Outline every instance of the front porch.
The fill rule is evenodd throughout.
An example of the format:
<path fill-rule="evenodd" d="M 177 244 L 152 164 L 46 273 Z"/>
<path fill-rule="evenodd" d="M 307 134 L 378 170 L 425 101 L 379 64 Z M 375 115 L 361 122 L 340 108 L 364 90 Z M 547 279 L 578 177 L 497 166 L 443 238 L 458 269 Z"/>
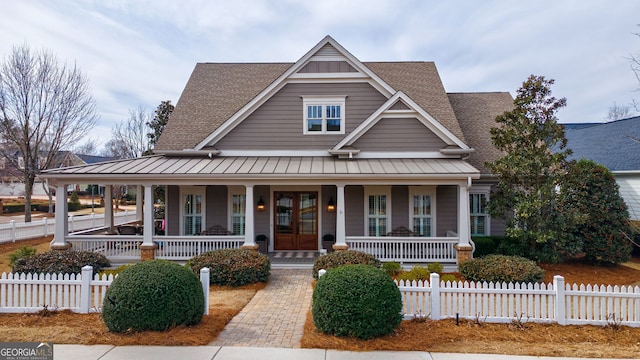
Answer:
<path fill-rule="evenodd" d="M 312 158 L 216 158 L 152 156 L 87 167 L 53 170 L 43 175 L 57 186 L 56 203 L 67 203 L 66 185 L 80 181 L 105 185 L 105 210 L 104 230 L 97 233 L 70 233 L 63 221 L 56 229 L 52 249 L 70 248 L 102 252 L 116 264 L 156 258 L 182 262 L 206 251 L 227 248 L 246 248 L 271 253 L 282 251 L 318 251 L 351 249 L 368 253 L 384 261 L 395 261 L 405 265 L 438 262 L 446 266 L 454 266 L 471 255 L 469 192 L 478 171 L 463 161 L 447 159 L 392 159 L 383 161 L 366 159 Z M 113 202 L 111 185 L 137 185 L 137 234 L 118 234 L 113 225 Z M 164 186 L 165 211 L 161 219 L 154 218 L 154 186 Z M 67 207 L 61 206 L 56 208 L 56 218 L 67 218 Z M 326 249 L 323 239 L 327 235 L 336 241 Z"/>

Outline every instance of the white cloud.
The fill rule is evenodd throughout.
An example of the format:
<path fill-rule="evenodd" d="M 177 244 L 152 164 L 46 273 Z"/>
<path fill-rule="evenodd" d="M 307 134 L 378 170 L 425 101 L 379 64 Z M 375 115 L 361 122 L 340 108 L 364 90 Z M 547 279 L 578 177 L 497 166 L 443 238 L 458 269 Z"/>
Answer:
<path fill-rule="evenodd" d="M 140 0 L 83 1 L 75 0 L 48 2 L 26 0 L 5 2 L 0 18 L 0 55 L 8 53 L 11 46 L 25 42 L 35 48 L 46 47 L 63 60 L 77 63 L 90 78 L 94 95 L 99 103 L 101 125 L 92 133 L 104 139 L 113 123 L 128 118 L 128 110 L 142 106 L 152 110 L 164 99 L 176 102 L 196 62 L 226 62 L 295 61 L 328 33 L 362 61 L 435 61 L 446 89 L 450 91 L 515 91 L 530 73 L 556 79 L 554 95 L 568 98 L 568 107 L 560 112 L 561 121 L 601 121 L 612 103 L 624 104 L 637 94 L 631 93 L 638 85 L 624 56 L 640 52 L 640 38 L 634 36 L 640 5 L 637 1 L 540 1 L 533 3 L 505 1 L 388 1 L 380 0 L 272 1 Z"/>

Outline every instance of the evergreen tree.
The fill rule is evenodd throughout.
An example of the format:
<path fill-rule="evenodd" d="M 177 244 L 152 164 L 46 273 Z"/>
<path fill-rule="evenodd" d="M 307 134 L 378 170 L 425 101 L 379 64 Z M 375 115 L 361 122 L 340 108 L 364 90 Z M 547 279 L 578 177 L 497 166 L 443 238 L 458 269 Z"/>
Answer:
<path fill-rule="evenodd" d="M 531 75 L 517 92 L 513 110 L 504 113 L 496 118 L 497 127 L 491 129 L 493 144 L 506 155 L 501 158 L 486 164 L 498 178 L 497 190 L 490 198 L 489 211 L 492 216 L 506 221 L 506 234 L 528 245 L 531 253 L 526 255 L 542 261 L 559 261 L 564 247 L 562 233 L 563 220 L 558 213 L 556 205 L 557 187 L 566 171 L 566 157 L 570 154 L 570 150 L 566 149 L 566 140 L 562 126 L 557 123 L 556 112 L 567 104 L 565 98 L 557 99 L 551 95 L 550 87 L 554 82 L 543 77 Z"/>
<path fill-rule="evenodd" d="M 568 234 L 578 241 L 582 243 L 586 260 L 592 263 L 605 264 L 616 264 L 628 261 L 631 255 L 632 246 L 627 236 L 631 231 L 627 207 L 619 193 L 619 187 L 612 173 L 604 166 L 589 160 L 581 160 L 571 166 L 567 175 L 564 179 L 561 187 L 559 204 L 562 211 L 576 213 L 578 221 L 574 222 L 568 229 Z"/>

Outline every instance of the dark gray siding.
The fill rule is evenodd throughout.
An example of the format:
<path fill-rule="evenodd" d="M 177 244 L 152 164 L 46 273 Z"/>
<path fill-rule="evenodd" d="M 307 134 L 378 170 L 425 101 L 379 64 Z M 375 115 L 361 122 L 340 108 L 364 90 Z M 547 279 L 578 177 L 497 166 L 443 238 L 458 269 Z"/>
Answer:
<path fill-rule="evenodd" d="M 227 215 L 228 211 L 228 203 L 227 190 L 226 186 L 213 185 L 215 186 L 206 186 L 206 227 L 209 228 L 213 226 L 219 225 L 225 228 L 228 228 L 228 219 Z"/>
<path fill-rule="evenodd" d="M 322 227 L 320 235 L 321 237 L 327 234 L 331 234 L 335 236 L 336 232 L 336 212 L 327 212 L 327 205 L 330 199 L 334 199 L 333 200 L 335 204 L 337 201 L 336 191 L 337 191 L 335 186 L 322 186 L 322 199 L 319 205 L 322 212 Z"/>
<path fill-rule="evenodd" d="M 297 73 L 326 73 L 349 72 L 357 72 L 355 68 L 345 61 L 311 61 L 301 69 Z"/>
<path fill-rule="evenodd" d="M 393 186 L 391 190 L 392 219 L 392 229 L 388 229 L 388 232 L 390 232 L 394 229 L 402 226 L 411 229 L 409 222 L 409 209 L 408 198 L 409 194 L 407 186 Z"/>
<path fill-rule="evenodd" d="M 326 150 L 338 143 L 345 135 L 303 135 L 303 102 L 302 95 L 346 95 L 346 135 L 351 132 L 379 107 L 385 102 L 385 97 L 367 83 L 347 83 L 345 84 L 288 84 L 216 144 L 216 148 L 222 150 L 293 150 L 297 149 L 314 150 Z"/>
<path fill-rule="evenodd" d="M 457 220 L 458 206 L 458 186 L 438 186 L 436 192 L 436 209 L 437 213 L 436 217 L 437 227 L 437 237 L 445 237 L 447 231 L 453 231 L 458 232 Z"/>
<path fill-rule="evenodd" d="M 410 109 L 403 101 L 399 100 L 395 103 L 395 104 L 390 107 L 389 110 L 406 110 Z"/>
<path fill-rule="evenodd" d="M 492 236 L 504 236 L 505 234 L 505 224 L 503 220 L 491 218 L 490 221 L 490 232 Z"/>
<path fill-rule="evenodd" d="M 383 118 L 373 127 L 355 142 L 353 146 L 358 149 L 368 151 L 436 151 L 446 146 L 443 141 L 426 127 L 418 120 L 414 118 Z"/>
<path fill-rule="evenodd" d="M 180 235 L 180 214 L 180 194 L 179 187 L 175 185 L 167 185 L 167 199 L 166 210 L 167 224 L 166 228 L 167 230 L 167 235 L 177 236 Z"/>
<path fill-rule="evenodd" d="M 346 236 L 364 236 L 364 188 L 361 186 L 345 186 L 346 228 Z"/>
<path fill-rule="evenodd" d="M 270 200 L 270 187 L 267 185 L 254 186 L 254 204 L 250 204 L 247 206 L 252 206 L 254 212 L 255 222 L 255 236 L 263 234 L 267 236 L 271 243 L 273 236 L 270 232 L 270 211 L 271 207 Z M 261 197 L 265 204 L 265 211 L 260 212 L 256 211 L 256 205 L 260 198 Z"/>

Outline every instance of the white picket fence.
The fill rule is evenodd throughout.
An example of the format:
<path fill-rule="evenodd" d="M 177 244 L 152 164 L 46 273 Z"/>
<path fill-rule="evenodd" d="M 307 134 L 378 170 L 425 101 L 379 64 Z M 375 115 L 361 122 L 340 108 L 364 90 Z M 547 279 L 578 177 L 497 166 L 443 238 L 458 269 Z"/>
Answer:
<path fill-rule="evenodd" d="M 562 325 L 625 325 L 633 327 L 640 327 L 640 286 L 619 286 L 565 285 L 563 276 L 555 276 L 552 284 L 527 284 L 472 282 L 441 282 L 438 274 L 432 273 L 429 281 L 422 282 L 396 281 L 402 294 L 404 318 L 427 317 L 434 320 L 456 317 L 486 322 L 509 323 L 513 321 L 532 322 L 555 322 Z"/>
<path fill-rule="evenodd" d="M 55 228 L 55 219 L 49 219 L 45 218 L 28 223 L 12 220 L 6 224 L 0 224 L 0 243 L 46 236 L 54 234 Z M 69 223 L 68 228 L 70 233 L 90 229 L 104 227 L 104 214 L 92 214 L 86 215 L 71 215 L 68 219 Z M 136 212 L 125 211 L 114 214 L 114 224 L 117 225 L 128 223 L 136 220 Z"/>
<path fill-rule="evenodd" d="M 106 291 L 114 279 L 113 275 L 93 275 L 93 268 L 89 266 L 84 266 L 81 274 L 25 274 L 3 273 L 0 277 L 0 313 L 38 312 L 46 307 L 50 310 L 69 310 L 78 313 L 100 312 Z M 200 280 L 203 288 L 205 301 L 204 314 L 209 315 L 209 282 L 210 272 L 208 268 L 203 268 L 200 272 Z"/>

